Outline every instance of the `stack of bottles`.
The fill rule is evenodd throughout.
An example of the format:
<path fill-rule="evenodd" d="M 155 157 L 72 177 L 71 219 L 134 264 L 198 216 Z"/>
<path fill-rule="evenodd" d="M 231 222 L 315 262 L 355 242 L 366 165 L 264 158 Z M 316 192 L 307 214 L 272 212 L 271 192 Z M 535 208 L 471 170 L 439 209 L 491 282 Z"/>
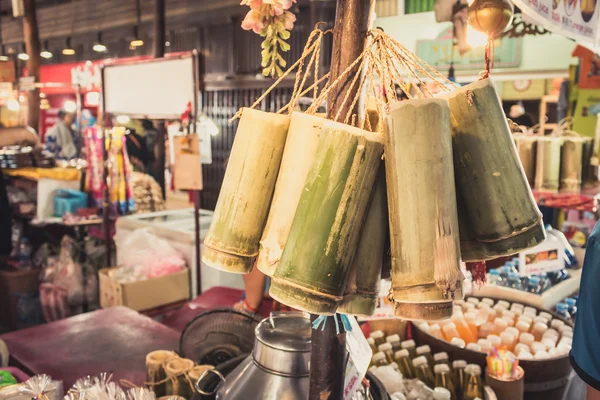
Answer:
<path fill-rule="evenodd" d="M 573 322 L 575 319 L 577 312 L 577 296 L 569 297 L 565 298 L 563 302 L 557 303 L 555 307 L 555 311 L 558 315 L 567 320 Z"/>
<path fill-rule="evenodd" d="M 501 300 L 497 302 L 488 298 L 479 299 L 470 297 L 466 300 L 455 301 L 453 317 L 448 320 L 429 323 L 425 322 L 418 325 L 420 329 L 439 339 L 444 340 L 459 347 L 488 354 L 494 348 L 503 348 L 523 360 L 543 360 L 567 355 L 571 348 L 573 332 L 573 328 L 560 319 L 554 318 L 549 312 L 538 312 L 535 308 L 516 303 L 511 304 L 506 301 Z"/>
<path fill-rule="evenodd" d="M 488 274 L 488 283 L 500 286 L 509 287 L 515 289 L 520 290 L 539 295 L 552 287 L 569 278 L 568 272 L 564 269 L 559 271 L 549 272 L 543 272 L 535 275 L 523 276 L 519 275 L 519 259 L 516 257 L 510 261 L 506 262 L 504 266 L 490 270 Z"/>
<path fill-rule="evenodd" d="M 374 331 L 367 340 L 373 352 L 372 365 L 380 367 L 389 365 L 398 369 L 404 379 L 417 379 L 429 388 L 427 399 L 470 400 L 483 399 L 483 385 L 481 376 L 482 372 L 479 365 L 468 364 L 463 360 L 450 361 L 447 353 L 443 352 L 432 354 L 431 348 L 427 345 L 417 347 L 414 340 L 401 341 L 398 335 L 385 336 L 382 331 Z M 410 394 L 405 398 L 409 400 L 412 398 Z"/>

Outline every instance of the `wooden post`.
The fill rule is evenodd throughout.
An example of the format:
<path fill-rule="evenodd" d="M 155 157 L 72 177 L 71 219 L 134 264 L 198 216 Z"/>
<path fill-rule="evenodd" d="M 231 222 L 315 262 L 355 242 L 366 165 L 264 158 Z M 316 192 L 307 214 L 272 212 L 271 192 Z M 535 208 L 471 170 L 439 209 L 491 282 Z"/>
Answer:
<path fill-rule="evenodd" d="M 165 40 L 166 36 L 165 29 L 165 0 L 155 0 L 154 17 L 154 35 L 153 52 L 154 58 L 160 58 L 164 56 Z"/>
<path fill-rule="evenodd" d="M 346 363 L 346 341 L 345 334 L 336 335 L 335 324 L 329 320 L 324 330 L 313 330 L 311 338 L 312 342 L 309 400 L 339 400 L 343 399 L 344 376 Z M 335 23 L 333 35 L 333 44 L 330 81 L 335 80 L 363 51 L 371 13 L 371 7 L 375 0 L 337 0 Z M 342 107 L 341 117 L 345 117 L 350 106 L 342 101 L 349 88 L 353 74 L 349 74 L 347 78 L 331 93 L 328 99 L 328 118 L 333 118 Z M 313 314 L 311 320 L 316 319 Z M 355 97 L 351 93 L 350 98 Z"/>
<path fill-rule="evenodd" d="M 41 60 L 40 53 L 41 47 L 36 15 L 36 7 L 35 0 L 23 0 L 24 9 L 23 26 L 24 39 L 26 51 L 29 56 L 27 63 L 27 76 L 33 76 L 36 83 L 40 81 L 40 68 Z M 28 92 L 28 125 L 39 131 L 39 115 L 40 105 L 39 88 Z"/>

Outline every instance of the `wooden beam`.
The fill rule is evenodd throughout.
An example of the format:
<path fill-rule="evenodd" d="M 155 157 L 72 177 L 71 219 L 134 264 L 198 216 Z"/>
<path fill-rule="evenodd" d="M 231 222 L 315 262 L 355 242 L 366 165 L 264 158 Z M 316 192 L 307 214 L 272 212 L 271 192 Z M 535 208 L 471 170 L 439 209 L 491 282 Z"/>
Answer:
<path fill-rule="evenodd" d="M 334 322 L 330 319 L 323 330 L 312 330 L 312 341 L 309 400 L 343 400 L 344 375 L 346 364 L 346 340 L 345 333 L 337 335 Z M 370 23 L 371 8 L 375 0 L 337 0 L 337 4 L 333 38 L 333 44 L 330 81 L 335 80 L 364 50 L 366 36 Z M 341 118 L 345 117 L 350 105 L 341 103 L 345 95 L 350 90 L 349 86 L 354 74 L 349 74 L 331 94 L 328 99 L 328 117 L 332 118 L 341 110 Z M 350 93 L 351 99 L 356 93 Z M 310 316 L 313 321 L 317 316 Z"/>
<path fill-rule="evenodd" d="M 27 63 L 27 76 L 33 76 L 36 82 L 40 82 L 40 71 L 41 59 L 40 55 L 41 47 L 37 20 L 35 0 L 23 0 L 24 9 L 23 26 L 24 39 L 26 51 L 29 56 Z M 28 92 L 28 125 L 39 131 L 39 123 L 40 105 L 39 88 Z"/>

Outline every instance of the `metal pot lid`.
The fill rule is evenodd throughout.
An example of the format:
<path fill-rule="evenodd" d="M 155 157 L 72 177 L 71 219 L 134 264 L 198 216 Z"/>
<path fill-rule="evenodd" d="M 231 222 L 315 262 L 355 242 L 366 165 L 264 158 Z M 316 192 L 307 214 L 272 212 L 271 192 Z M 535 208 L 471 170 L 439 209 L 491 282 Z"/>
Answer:
<path fill-rule="evenodd" d="M 273 374 L 282 376 L 299 377 L 308 376 L 311 346 L 311 324 L 309 315 L 301 312 L 293 312 L 283 313 L 277 312 L 260 322 L 255 330 L 256 340 L 252 356 L 256 364 Z"/>
<path fill-rule="evenodd" d="M 272 348 L 285 351 L 296 352 L 309 352 L 311 349 L 311 325 L 309 315 L 302 312 L 273 312 L 270 316 L 259 323 L 255 330 L 256 339 L 263 344 Z"/>

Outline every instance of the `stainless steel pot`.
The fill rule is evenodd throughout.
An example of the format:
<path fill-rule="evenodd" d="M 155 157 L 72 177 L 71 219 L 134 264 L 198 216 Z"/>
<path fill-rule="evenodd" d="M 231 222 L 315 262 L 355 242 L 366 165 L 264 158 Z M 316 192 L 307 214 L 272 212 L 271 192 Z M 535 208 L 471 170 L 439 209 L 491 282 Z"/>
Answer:
<path fill-rule="evenodd" d="M 309 386 L 309 368 L 311 345 L 311 324 L 308 314 L 297 312 L 289 313 L 272 313 L 270 317 L 261 321 L 254 331 L 256 336 L 253 353 L 245 360 L 222 381 L 217 388 L 217 400 L 270 400 L 274 399 L 283 400 L 308 400 Z"/>

